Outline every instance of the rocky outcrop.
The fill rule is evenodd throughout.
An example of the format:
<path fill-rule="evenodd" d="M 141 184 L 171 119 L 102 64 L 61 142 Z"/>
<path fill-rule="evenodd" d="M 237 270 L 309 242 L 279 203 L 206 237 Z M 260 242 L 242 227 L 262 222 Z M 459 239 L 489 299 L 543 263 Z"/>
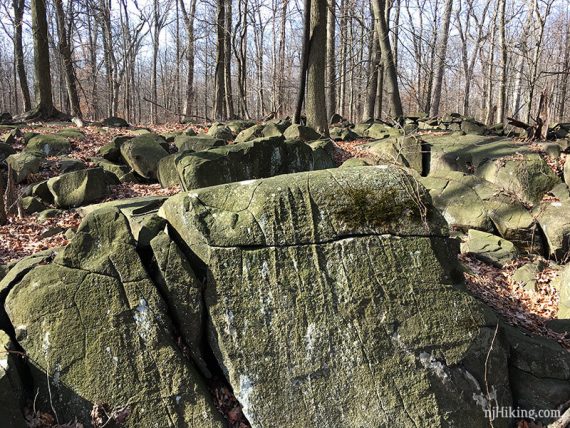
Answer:
<path fill-rule="evenodd" d="M 68 173 L 52 178 L 47 181 L 47 185 L 53 196 L 54 204 L 58 207 L 62 207 L 66 208 L 77 207 L 92 202 L 94 202 L 108 195 L 109 177 L 102 168 L 92 168 Z"/>
<path fill-rule="evenodd" d="M 139 256 L 126 219 L 117 209 L 109 208 L 94 213 L 86 218 L 69 246 L 58 255 L 52 264 L 39 266 L 24 276 L 8 295 L 6 309 L 14 326 L 18 342 L 27 352 L 34 384 L 38 391 L 37 407 L 48 411 L 53 408 L 61 420 L 67 421 L 76 419 L 86 422 L 91 420 L 91 411 L 95 403 L 105 404 L 109 410 L 121 410 L 128 417 L 121 426 L 132 427 L 163 425 L 182 427 L 220 427 L 224 425 L 210 398 L 202 377 L 177 346 L 167 304 L 145 270 L 145 264 Z"/>
<path fill-rule="evenodd" d="M 392 167 L 367 167 L 304 173 L 196 190 L 170 198 L 159 211 L 204 266 L 207 275 L 205 301 L 211 322 L 209 341 L 252 426 L 364 426 L 461 425 L 467 419 L 474 427 L 487 424 L 481 405 L 485 405 L 484 359 L 489 351 L 488 378 L 501 406 L 510 404 L 506 366 L 506 352 L 498 340 L 489 352 L 495 320 L 472 298 L 452 285 L 455 265 L 444 219 L 433 209 L 424 190 L 404 172 Z"/>
<path fill-rule="evenodd" d="M 142 178 L 149 179 L 157 179 L 157 174 L 158 164 L 161 159 L 169 154 L 161 144 L 167 145 L 166 141 L 161 137 L 155 134 L 148 133 L 128 140 L 121 144 L 120 149 L 121 154 L 127 165 Z"/>
<path fill-rule="evenodd" d="M 300 141 L 284 141 L 278 138 L 262 138 L 248 142 L 230 145 L 195 153 L 185 152 L 173 159 L 183 188 L 187 190 L 238 181 L 275 176 L 276 175 L 310 170 L 314 169 L 315 164 L 311 147 Z M 171 182 L 165 178 L 164 182 Z"/>

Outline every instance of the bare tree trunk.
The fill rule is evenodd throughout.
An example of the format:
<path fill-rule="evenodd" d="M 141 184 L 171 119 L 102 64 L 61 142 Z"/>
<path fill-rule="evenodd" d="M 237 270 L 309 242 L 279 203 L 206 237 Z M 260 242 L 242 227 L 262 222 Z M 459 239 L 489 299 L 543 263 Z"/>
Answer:
<path fill-rule="evenodd" d="M 386 0 L 372 0 L 376 31 L 379 38 L 379 43 L 381 48 L 383 61 L 386 72 L 386 79 L 388 86 L 392 109 L 394 116 L 398 118 L 403 116 L 403 110 L 399 90 L 397 73 L 394 62 L 392 49 L 390 44 L 389 31 L 384 13 L 386 6 Z"/>
<path fill-rule="evenodd" d="M 327 88 L 326 97 L 327 99 L 326 104 L 329 117 L 333 115 L 336 111 L 336 58 L 335 54 L 336 48 L 335 49 L 336 37 L 336 0 L 329 0 L 327 16 L 327 37 L 326 46 Z"/>
<path fill-rule="evenodd" d="M 223 120 L 225 117 L 226 108 L 225 101 L 225 52 L 225 33 L 224 29 L 225 25 L 225 0 L 217 0 L 217 40 L 216 57 L 215 80 L 215 92 L 214 113 L 213 115 L 216 120 Z"/>
<path fill-rule="evenodd" d="M 70 41 L 66 27 L 66 18 L 63 6 L 62 0 L 54 0 L 56 13 L 59 43 L 59 50 L 64 64 L 65 82 L 70 107 L 72 116 L 82 118 L 82 115 L 76 82 L 77 82 L 75 71 L 71 54 Z M 73 14 L 73 2 L 69 2 L 70 14 Z"/>
<path fill-rule="evenodd" d="M 364 112 L 362 119 L 365 122 L 374 119 L 375 108 L 377 99 L 378 83 L 379 64 L 381 60 L 381 56 L 378 38 L 375 33 L 374 29 L 370 30 L 372 41 L 373 39 L 372 48 L 370 54 L 369 68 L 367 88 L 367 97 Z"/>
<path fill-rule="evenodd" d="M 298 93 L 294 118 L 294 123 L 300 123 L 303 104 L 305 100 L 305 90 L 309 61 L 311 37 L 311 14 L 312 0 L 305 0 L 304 5 L 304 28 L 302 46 L 301 64 L 299 82 Z"/>
<path fill-rule="evenodd" d="M 280 27 L 279 47 L 278 51 L 279 61 L 278 72 L 277 76 L 278 80 L 277 109 L 277 113 L 281 116 L 285 112 L 284 99 L 284 85 L 285 73 L 286 31 L 288 0 L 282 0 L 281 18 Z"/>
<path fill-rule="evenodd" d="M 567 26 L 566 34 L 565 49 L 563 66 L 564 68 L 561 80 L 561 94 L 559 104 L 558 112 L 560 122 L 564 121 L 565 117 L 565 109 L 566 99 L 568 87 L 568 77 L 570 73 L 570 22 Z"/>
<path fill-rule="evenodd" d="M 440 106 L 444 73 L 445 69 L 445 62 L 446 58 L 450 24 L 453 5 L 453 0 L 446 0 L 445 7 L 445 11 L 441 30 L 439 33 L 440 38 L 439 38 L 436 56 L 436 64 L 434 82 L 433 97 L 429 114 L 433 117 L 438 116 Z"/>
<path fill-rule="evenodd" d="M 20 86 L 24 102 L 24 111 L 28 111 L 31 110 L 31 98 L 27 80 L 27 76 L 24 63 L 24 58 L 22 36 L 23 17 L 25 4 L 25 0 L 13 0 L 14 18 L 14 48 L 16 67 Z"/>
<path fill-rule="evenodd" d="M 224 63 L 223 61 L 224 71 L 225 101 L 226 107 L 226 118 L 231 119 L 235 117 L 234 111 L 232 89 L 232 83 L 231 79 L 232 75 L 231 70 L 231 43 L 232 21 L 232 0 L 225 0 L 224 33 Z"/>
<path fill-rule="evenodd" d="M 376 102 L 376 113 L 375 118 L 379 120 L 382 118 L 383 106 L 384 79 L 384 67 L 382 63 L 381 56 L 381 51 L 379 51 L 380 58 L 380 62 L 378 70 L 377 86 L 376 97 L 377 97 Z"/>
<path fill-rule="evenodd" d="M 310 34 L 308 50 L 307 85 L 306 110 L 307 118 L 307 125 L 313 128 L 322 135 L 328 136 L 329 132 L 328 127 L 325 93 L 326 44 L 327 6 L 327 0 L 312 0 L 310 7 Z"/>
<path fill-rule="evenodd" d="M 192 114 L 192 109 L 194 101 L 194 69 L 195 71 L 194 59 L 195 47 L 194 24 L 196 9 L 196 0 L 191 0 L 189 9 L 187 10 L 184 3 L 184 0 L 178 0 L 183 17 L 187 38 L 187 50 L 186 54 L 187 60 L 187 71 L 186 88 L 184 113 L 186 118 L 189 118 Z"/>
<path fill-rule="evenodd" d="M 50 64 L 48 36 L 48 27 L 46 13 L 46 5 L 45 0 L 32 0 L 31 4 L 34 47 L 34 68 L 35 80 L 36 106 L 33 115 L 45 118 L 53 117 L 57 112 L 53 104 Z"/>
<path fill-rule="evenodd" d="M 496 119 L 497 123 L 503 124 L 505 122 L 505 118 L 507 95 L 507 46 L 506 35 L 505 14 L 506 0 L 499 0 L 499 33 L 501 54 L 500 71 L 500 82 L 499 97 L 497 107 L 497 115 Z"/>

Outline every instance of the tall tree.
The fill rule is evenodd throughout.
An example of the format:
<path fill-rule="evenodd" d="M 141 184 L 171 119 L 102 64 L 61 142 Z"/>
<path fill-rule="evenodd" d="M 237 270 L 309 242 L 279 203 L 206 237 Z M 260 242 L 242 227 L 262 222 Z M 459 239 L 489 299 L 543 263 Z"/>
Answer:
<path fill-rule="evenodd" d="M 24 110 L 27 111 L 31 110 L 31 99 L 27 79 L 27 74 L 25 69 L 23 48 L 22 31 L 24 10 L 25 6 L 25 0 L 13 0 L 14 20 L 14 48 L 16 65 L 19 83 L 24 102 Z"/>
<path fill-rule="evenodd" d="M 225 0 L 224 25 L 224 43 L 223 41 L 224 49 L 224 59 L 223 63 L 224 75 L 225 97 L 226 113 L 225 118 L 234 118 L 234 108 L 232 90 L 232 73 L 231 69 L 232 45 L 231 39 L 232 27 L 232 0 Z"/>
<path fill-rule="evenodd" d="M 499 37 L 501 57 L 500 66 L 500 75 L 499 82 L 500 80 L 499 96 L 497 108 L 497 115 L 496 119 L 497 123 L 504 123 L 505 119 L 507 91 L 507 57 L 508 53 L 507 49 L 506 30 L 505 18 L 506 0 L 499 0 Z"/>
<path fill-rule="evenodd" d="M 440 32 L 438 32 L 439 36 L 438 45 L 436 53 L 436 63 L 434 80 L 433 97 L 431 101 L 431 105 L 430 116 L 436 116 L 439 114 L 439 110 L 441 99 L 443 80 L 444 75 L 450 24 L 453 5 L 453 0 L 446 0 L 442 27 Z"/>
<path fill-rule="evenodd" d="M 327 63 L 326 68 L 327 83 L 326 94 L 326 106 L 329 117 L 333 115 L 336 111 L 336 97 L 337 93 L 336 88 L 336 26 L 336 0 L 329 0 L 328 4 L 327 23 L 326 59 Z"/>
<path fill-rule="evenodd" d="M 48 27 L 46 11 L 46 0 L 31 0 L 32 21 L 34 48 L 34 65 L 36 106 L 28 116 L 30 118 L 48 118 L 56 116 L 58 113 L 53 104 L 51 74 L 49 53 L 48 32 Z"/>
<path fill-rule="evenodd" d="M 186 91 L 184 113 L 186 118 L 191 118 L 194 99 L 194 73 L 195 67 L 194 63 L 195 49 L 195 44 L 194 25 L 196 10 L 196 0 L 191 0 L 190 3 L 189 8 L 187 9 L 183 0 L 178 0 L 182 14 L 186 31 L 187 41 L 186 53 L 187 63 L 187 68 Z"/>
<path fill-rule="evenodd" d="M 311 37 L 311 10 L 312 0 L 304 0 L 304 26 L 302 43 L 301 64 L 299 77 L 298 90 L 294 120 L 295 123 L 300 123 L 303 105 L 305 101 L 305 94 L 307 78 L 307 73 L 309 61 Z"/>
<path fill-rule="evenodd" d="M 82 116 L 76 81 L 77 82 L 70 44 L 70 38 L 68 34 L 66 19 L 66 15 L 63 8 L 63 4 L 62 0 L 54 0 L 57 22 L 59 45 L 59 51 L 63 61 L 64 65 L 66 89 L 72 116 L 81 118 Z M 73 12 L 73 3 L 71 0 L 68 4 L 71 16 Z"/>
<path fill-rule="evenodd" d="M 307 90 L 306 105 L 307 125 L 313 128 L 322 135 L 329 136 L 325 94 L 326 40 L 327 12 L 327 0 L 312 0 L 310 7 L 310 32 L 308 52 L 307 71 Z"/>
<path fill-rule="evenodd" d="M 382 58 L 386 74 L 385 78 L 388 89 L 391 105 L 393 115 L 398 118 L 403 116 L 403 111 L 398 82 L 398 77 L 390 41 L 388 24 L 385 16 L 386 4 L 386 0 L 372 0 L 373 11 L 374 15 L 376 33 L 379 40 L 380 47 L 382 54 Z"/>
<path fill-rule="evenodd" d="M 225 80 L 225 51 L 226 53 L 225 44 L 225 23 L 226 25 L 225 12 L 226 0 L 217 0 L 217 33 L 216 56 L 215 79 L 215 89 L 214 112 L 213 116 L 217 120 L 223 120 L 226 115 L 226 111 Z"/>

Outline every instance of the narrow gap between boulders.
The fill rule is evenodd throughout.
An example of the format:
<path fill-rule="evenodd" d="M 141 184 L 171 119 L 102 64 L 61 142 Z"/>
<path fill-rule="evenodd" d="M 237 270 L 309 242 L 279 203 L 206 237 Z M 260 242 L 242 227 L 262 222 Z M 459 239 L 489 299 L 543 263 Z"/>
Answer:
<path fill-rule="evenodd" d="M 196 369 L 202 376 L 208 388 L 215 406 L 227 421 L 229 428 L 246 428 L 251 426 L 249 422 L 243 413 L 241 405 L 235 396 L 233 390 L 216 358 L 213 350 L 208 339 L 210 322 L 204 295 L 207 276 L 207 267 L 188 247 L 168 224 L 168 235 L 175 245 L 181 250 L 202 286 L 201 294 L 203 309 L 203 316 L 201 324 L 203 329 L 202 340 L 199 351 L 206 365 L 206 372 L 200 369 L 200 365 L 195 361 L 190 352 L 190 348 L 181 334 L 180 325 L 161 284 L 165 282 L 151 248 L 136 248 L 143 262 L 143 266 L 154 283 L 167 307 L 167 313 L 174 329 L 173 334 L 179 348 L 184 356 L 193 363 Z"/>

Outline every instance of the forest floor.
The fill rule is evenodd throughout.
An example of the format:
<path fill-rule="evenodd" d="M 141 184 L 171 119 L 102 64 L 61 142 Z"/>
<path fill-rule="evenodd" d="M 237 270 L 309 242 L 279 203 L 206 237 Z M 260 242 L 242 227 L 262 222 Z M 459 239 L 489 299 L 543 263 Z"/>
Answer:
<path fill-rule="evenodd" d="M 521 326 L 540 335 L 552 338 L 570 351 L 570 338 L 554 331 L 547 326 L 548 321 L 556 318 L 558 306 L 558 292 L 551 284 L 558 271 L 550 266 L 551 262 L 545 261 L 549 267 L 540 273 L 537 292 L 528 292 L 518 285 L 512 278 L 514 270 L 529 260 L 522 258 L 500 269 L 477 260 L 471 256 L 461 255 L 460 260 L 466 268 L 465 278 L 468 289 L 475 295 L 497 311 L 511 324 Z M 40 224 L 35 215 L 11 218 L 8 224 L 0 227 L 0 264 L 6 264 L 39 251 L 66 245 L 68 241 L 63 232 L 69 228 L 75 229 L 81 221 L 80 215 L 74 210 L 69 210 Z M 96 156 L 99 148 L 110 141 L 116 135 L 127 135 L 133 131 L 121 129 L 109 129 L 105 131 L 98 127 L 89 126 L 82 129 L 85 135 L 84 139 L 72 142 L 72 153 L 68 156 L 81 160 L 91 167 L 90 158 Z M 142 196 L 159 195 L 168 196 L 180 192 L 179 188 L 162 188 L 157 184 L 139 184 L 129 183 L 113 186 L 111 194 L 105 201 Z M 337 142 L 334 158 L 339 165 L 349 158 L 365 156 L 364 151 L 358 147 L 368 140 L 358 140 L 350 142 Z M 187 125 L 171 124 L 149 128 L 154 132 L 161 134 L 185 130 Z M 59 174 L 56 166 L 38 173 L 32 181 L 37 182 Z M 42 133 L 58 132 L 63 127 L 46 125 L 42 129 Z"/>

